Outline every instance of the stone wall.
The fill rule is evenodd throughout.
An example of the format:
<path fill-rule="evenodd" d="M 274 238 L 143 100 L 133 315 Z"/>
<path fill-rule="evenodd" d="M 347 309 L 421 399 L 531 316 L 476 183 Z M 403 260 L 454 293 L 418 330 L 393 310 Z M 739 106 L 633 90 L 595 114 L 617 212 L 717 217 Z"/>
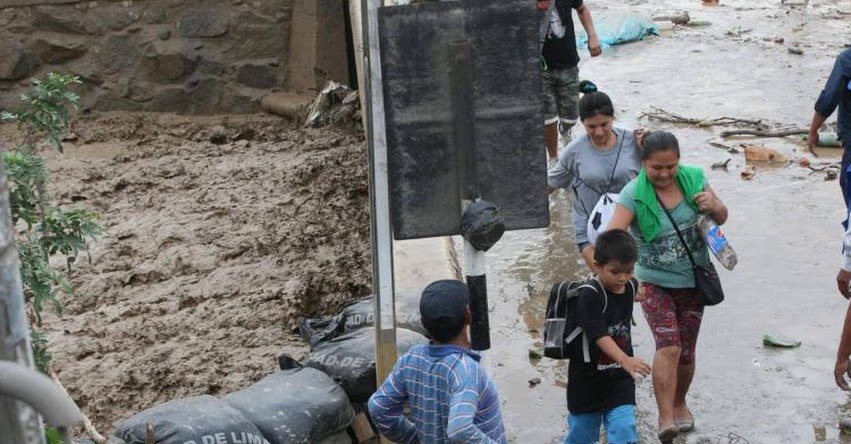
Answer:
<path fill-rule="evenodd" d="M 138 1 L 0 0 L 0 70 L 0 108 L 10 108 L 28 85 L 28 78 L 43 75 L 52 70 L 79 75 L 84 83 L 80 91 L 85 106 L 99 110 L 162 111 L 187 114 L 248 113 L 259 109 L 258 99 L 269 92 L 288 89 L 291 83 L 299 90 L 310 89 L 324 82 L 324 77 L 347 75 L 345 53 L 331 57 L 331 63 L 315 51 L 345 47 L 345 34 L 340 28 L 331 33 L 317 28 L 313 36 L 296 34 L 297 46 L 292 48 L 294 0 L 144 0 Z M 297 0 L 309 4 L 301 7 L 308 21 L 322 21 L 315 12 L 319 3 L 340 6 L 329 10 L 337 29 L 343 25 L 343 3 L 336 0 Z M 294 51 L 302 61 L 308 52 L 316 63 L 298 70 L 288 66 Z M 321 62 L 339 67 L 333 74 L 313 66 Z M 334 35 L 335 42 L 317 50 L 324 35 Z M 301 77 L 293 83 L 291 76 Z"/>

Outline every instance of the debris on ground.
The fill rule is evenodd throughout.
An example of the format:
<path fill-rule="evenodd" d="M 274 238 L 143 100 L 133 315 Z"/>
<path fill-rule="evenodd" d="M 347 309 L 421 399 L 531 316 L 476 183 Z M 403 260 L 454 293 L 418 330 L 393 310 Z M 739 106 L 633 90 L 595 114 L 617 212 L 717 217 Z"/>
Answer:
<path fill-rule="evenodd" d="M 315 127 L 320 127 L 332 123 L 337 123 L 347 119 L 351 119 L 358 113 L 360 104 L 357 91 L 352 90 L 346 86 L 333 81 L 329 81 L 325 88 L 318 94 L 309 108 L 306 122 L 306 126 Z"/>
<path fill-rule="evenodd" d="M 803 55 L 804 51 L 801 48 L 797 47 L 789 47 L 788 50 L 789 53 L 797 55 Z"/>
<path fill-rule="evenodd" d="M 528 355 L 530 359 L 537 360 L 541 360 L 544 356 L 544 352 L 543 348 L 530 348 L 528 351 Z"/>
<path fill-rule="evenodd" d="M 818 132 L 818 139 L 816 145 L 820 147 L 841 147 L 840 141 L 836 132 L 827 131 L 823 132 Z M 808 142 L 808 132 L 804 133 L 803 140 Z"/>
<path fill-rule="evenodd" d="M 773 149 L 764 146 L 748 145 L 744 145 L 745 157 L 746 161 L 770 162 L 775 163 L 786 163 L 787 159 L 785 156 Z"/>
<path fill-rule="evenodd" d="M 685 25 L 692 27 L 706 27 L 711 26 L 711 22 L 710 22 L 706 20 L 691 20 Z"/>
<path fill-rule="evenodd" d="M 728 157 L 726 160 L 717 162 L 712 164 L 710 168 L 713 170 L 720 169 L 727 170 L 728 166 L 732 159 Z"/>
<path fill-rule="evenodd" d="M 734 136 L 739 136 L 770 137 L 784 137 L 796 135 L 807 134 L 809 130 L 801 128 L 791 128 L 787 129 L 763 130 L 740 129 L 721 131 L 720 136 L 724 138 Z"/>
<path fill-rule="evenodd" d="M 763 337 L 763 346 L 773 348 L 796 348 L 801 346 L 801 341 L 795 340 L 789 338 L 781 337 L 769 334 L 765 334 Z"/>
<path fill-rule="evenodd" d="M 686 117 L 651 105 L 650 111 L 642 112 L 638 119 L 646 118 L 653 120 L 677 124 L 686 124 L 701 127 L 724 126 L 751 126 L 761 130 L 769 129 L 771 125 L 763 120 L 756 120 L 731 117 L 707 118 L 694 118 Z"/>
<path fill-rule="evenodd" d="M 676 25 L 686 25 L 690 20 L 690 16 L 688 12 L 682 11 L 683 12 L 672 13 L 674 14 L 654 16 L 651 19 L 655 22 L 664 22 L 666 21 L 671 22 Z"/>
<path fill-rule="evenodd" d="M 743 180 L 747 181 L 752 180 L 756 173 L 756 169 L 752 166 L 749 165 L 744 168 L 740 174 L 742 179 Z"/>
<path fill-rule="evenodd" d="M 528 381 L 529 385 L 530 388 L 534 387 L 540 384 L 541 382 L 541 378 L 537 377 L 533 378 Z"/>

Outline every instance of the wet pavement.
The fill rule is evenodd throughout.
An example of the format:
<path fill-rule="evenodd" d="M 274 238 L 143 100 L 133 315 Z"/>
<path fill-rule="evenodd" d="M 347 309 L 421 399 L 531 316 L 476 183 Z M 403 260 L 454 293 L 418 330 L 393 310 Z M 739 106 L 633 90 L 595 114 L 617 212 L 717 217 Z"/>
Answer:
<path fill-rule="evenodd" d="M 615 101 L 619 125 L 669 129 L 679 137 L 685 162 L 705 166 L 732 156 L 729 171 L 707 171 L 710 183 L 731 210 L 725 233 L 738 254 L 739 264 L 732 273 L 719 268 L 728 300 L 706 311 L 698 345 L 698 367 L 689 402 L 696 419 L 696 430 L 677 443 L 782 443 L 851 442 L 840 435 L 837 425 L 844 409 L 851 411 L 847 396 L 833 384 L 832 369 L 846 303 L 834 288 L 842 236 L 843 207 L 837 181 L 824 181 L 824 175 L 796 165 L 771 169 L 758 165 L 755 179 L 743 182 L 739 174 L 745 165 L 743 154 L 730 154 L 709 144 L 723 128 L 696 128 L 638 119 L 651 105 L 689 117 L 710 118 L 725 116 L 772 121 L 806 129 L 812 114 L 812 106 L 840 49 L 851 40 L 851 1 L 811 1 L 805 6 L 781 5 L 779 1 L 746 0 L 725 1 L 718 7 L 703 7 L 698 0 L 657 2 L 635 1 L 606 6 L 590 4 L 595 16 L 633 11 L 648 15 L 686 10 L 694 20 L 709 20 L 713 25 L 703 28 L 677 28 L 651 40 L 607 49 L 601 57 L 591 60 L 584 52 L 579 76 L 592 80 Z M 487 356 L 502 395 L 505 417 L 513 443 L 559 443 L 564 432 L 566 370 L 561 362 L 529 359 L 528 350 L 540 346 L 540 331 L 549 285 L 560 280 L 575 279 L 587 274 L 572 241 L 569 197 L 561 190 L 551 198 L 552 225 L 546 229 L 510 232 L 487 254 L 493 348 Z M 655 442 L 656 411 L 649 379 L 638 384 L 639 419 L 643 443 Z M 730 147 L 746 142 L 773 147 L 791 159 L 801 157 L 803 143 L 793 138 L 727 140 Z M 637 354 L 651 362 L 654 349 L 652 338 L 638 306 L 633 333 Z M 803 341 L 801 348 L 784 350 L 764 349 L 761 338 L 766 333 L 783 335 Z M 837 158 L 839 150 L 822 150 L 823 158 Z M 797 45 L 804 55 L 790 54 L 788 47 Z M 537 377 L 543 382 L 531 388 L 527 381 Z M 784 44 L 772 43 L 773 37 L 783 37 Z"/>

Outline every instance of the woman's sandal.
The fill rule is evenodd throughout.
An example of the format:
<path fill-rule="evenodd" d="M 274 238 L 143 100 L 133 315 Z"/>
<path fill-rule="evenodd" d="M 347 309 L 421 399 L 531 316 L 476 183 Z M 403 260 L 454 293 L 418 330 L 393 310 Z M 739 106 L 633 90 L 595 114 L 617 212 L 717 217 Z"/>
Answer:
<path fill-rule="evenodd" d="M 675 418 L 675 424 L 678 429 L 679 433 L 685 433 L 690 432 L 694 430 L 694 417 L 689 410 L 687 419 L 680 420 Z"/>
<path fill-rule="evenodd" d="M 677 437 L 679 433 L 679 428 L 675 425 L 673 425 L 660 429 L 657 435 L 659 441 L 663 444 L 668 444 L 672 443 L 673 439 Z"/>

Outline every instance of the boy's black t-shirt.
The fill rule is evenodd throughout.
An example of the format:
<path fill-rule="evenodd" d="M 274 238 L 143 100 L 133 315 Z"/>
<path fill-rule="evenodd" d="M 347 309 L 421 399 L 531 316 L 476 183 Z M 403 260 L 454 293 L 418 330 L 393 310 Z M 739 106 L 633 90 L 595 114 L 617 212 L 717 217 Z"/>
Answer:
<path fill-rule="evenodd" d="M 542 55 L 548 69 L 569 69 L 577 66 L 579 62 L 579 57 L 577 49 L 572 10 L 582 7 L 583 0 L 555 0 L 555 5 L 551 10 L 550 21 L 542 51 Z"/>
<path fill-rule="evenodd" d="M 608 302 L 604 312 L 605 295 L 586 288 L 579 290 L 575 314 L 577 323 L 589 338 L 590 363 L 584 363 L 581 335 L 570 344 L 569 355 L 568 387 L 567 391 L 568 410 L 575 414 L 603 411 L 623 405 L 635 405 L 635 385 L 632 377 L 615 362 L 601 351 L 595 341 L 601 337 L 609 335 L 628 356 L 633 356 L 631 337 L 631 324 L 633 309 L 634 293 L 633 288 L 637 288 L 637 282 L 633 281 L 634 287 L 627 284 L 624 294 L 608 293 Z"/>

